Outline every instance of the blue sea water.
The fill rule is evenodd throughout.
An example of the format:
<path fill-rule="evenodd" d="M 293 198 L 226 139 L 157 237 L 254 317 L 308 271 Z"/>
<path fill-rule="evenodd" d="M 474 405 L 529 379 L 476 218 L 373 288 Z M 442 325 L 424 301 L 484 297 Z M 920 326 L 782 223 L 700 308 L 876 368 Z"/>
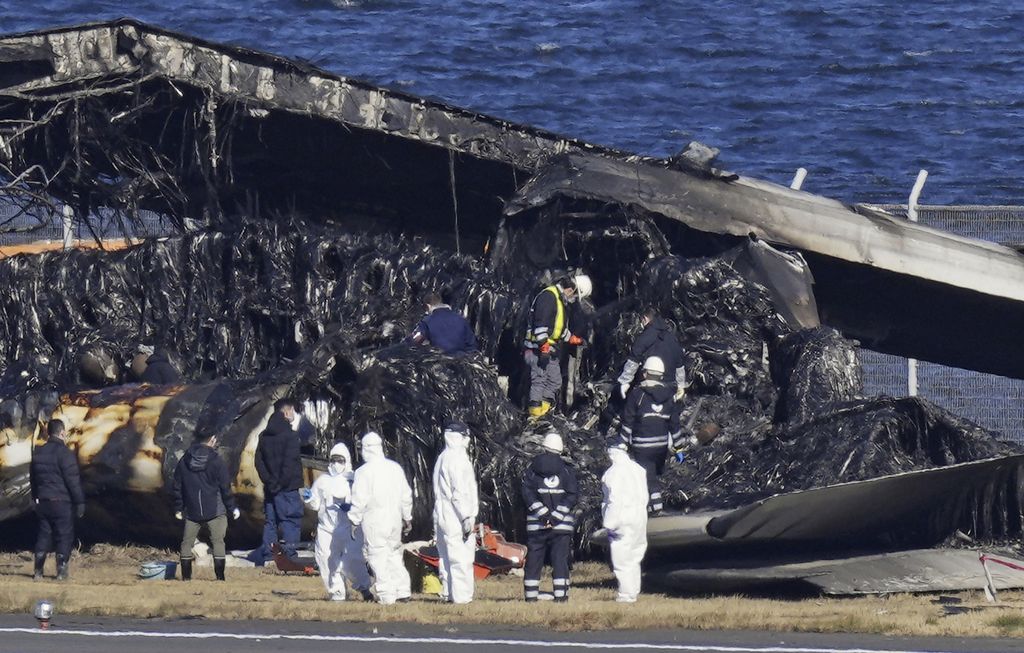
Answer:
<path fill-rule="evenodd" d="M 311 61 L 328 70 L 599 143 L 652 155 L 669 155 L 693 138 L 720 148 L 724 167 L 787 185 L 798 166 L 810 169 L 804 189 L 849 201 L 905 201 L 919 167 L 931 172 L 922 203 L 1024 203 L 1024 4 L 1020 2 L 884 2 L 861 0 L 806 0 L 802 2 L 638 0 L 583 0 L 574 2 L 483 0 L 194 0 L 187 2 L 160 0 L 4 0 L 0 5 L 0 32 L 9 33 L 128 15 L 166 28 Z"/>

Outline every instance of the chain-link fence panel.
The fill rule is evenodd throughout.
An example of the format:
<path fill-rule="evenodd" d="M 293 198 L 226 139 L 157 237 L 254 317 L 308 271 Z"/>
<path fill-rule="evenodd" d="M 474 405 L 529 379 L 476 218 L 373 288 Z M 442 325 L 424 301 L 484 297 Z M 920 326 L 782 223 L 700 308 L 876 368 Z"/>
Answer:
<path fill-rule="evenodd" d="M 1024 443 L 1024 381 L 924 362 L 918 362 L 918 394 L 987 428 L 1000 432 L 1007 439 Z M 1016 247 L 1024 242 L 1024 206 L 940 206 L 918 205 L 918 223 L 959 235 Z M 908 395 L 908 359 L 861 349 L 864 366 L 864 393 L 900 396 Z M 870 205 L 898 217 L 906 218 L 908 211 L 907 205 Z"/>

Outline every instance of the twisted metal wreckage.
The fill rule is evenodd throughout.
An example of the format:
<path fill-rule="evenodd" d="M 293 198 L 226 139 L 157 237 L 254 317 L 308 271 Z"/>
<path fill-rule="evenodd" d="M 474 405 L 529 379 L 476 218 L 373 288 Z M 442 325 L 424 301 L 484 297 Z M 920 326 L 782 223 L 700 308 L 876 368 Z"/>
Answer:
<path fill-rule="evenodd" d="M 430 533 L 430 472 L 446 419 L 461 418 L 473 429 L 485 520 L 513 535 L 522 530 L 519 476 L 545 425 L 527 423 L 519 406 L 524 311 L 542 282 L 580 268 L 596 282 L 591 305 L 574 306 L 574 331 L 588 333 L 588 345 L 563 355 L 569 376 L 563 414 L 550 419 L 564 434 L 583 485 L 579 547 L 585 551 L 598 524 L 604 436 L 616 426 L 612 382 L 637 331 L 636 308 L 652 304 L 677 326 L 691 379 L 684 414 L 689 429 L 715 437 L 665 474 L 672 515 L 651 520 L 651 565 L 684 588 L 699 590 L 800 581 L 837 593 L 970 587 L 984 583 L 975 554 L 956 549 L 966 540 L 995 545 L 1021 537 L 1024 452 L 919 398 L 862 397 L 855 337 L 872 348 L 999 374 L 1024 377 L 1024 350 L 1013 340 L 1024 322 L 1024 261 L 1016 252 L 718 170 L 711 150 L 695 144 L 667 161 L 631 155 L 326 73 L 308 64 L 186 37 L 128 19 L 0 38 L 0 183 L 22 210 L 20 228 L 62 204 L 99 239 L 104 222 L 130 229 L 144 209 L 161 214 L 172 234 L 117 252 L 71 251 L 16 256 L 0 260 L 0 415 L 10 422 L 0 443 L 0 519 L 18 519 L 28 511 L 27 468 L 39 422 L 57 414 L 68 422 L 90 499 L 85 525 L 95 534 L 151 540 L 175 536 L 166 493 L 171 470 L 196 431 L 217 431 L 247 517 L 233 535 L 241 542 L 255 538 L 261 492 L 251 458 L 274 399 L 288 393 L 301 398 L 319 433 L 318 450 L 374 427 L 415 483 L 417 534 Z M 420 295 L 435 289 L 472 320 L 482 353 L 458 360 L 400 343 L 418 318 Z M 166 348 L 190 382 L 173 388 L 129 383 L 124 364 L 142 340 Z M 996 585 L 1022 586 L 1022 577 L 1007 570 Z"/>

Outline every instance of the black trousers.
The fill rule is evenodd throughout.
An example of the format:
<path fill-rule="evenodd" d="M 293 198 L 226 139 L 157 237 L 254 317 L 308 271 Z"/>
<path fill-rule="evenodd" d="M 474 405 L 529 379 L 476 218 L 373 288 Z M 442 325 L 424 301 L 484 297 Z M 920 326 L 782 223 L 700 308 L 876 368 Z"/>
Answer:
<path fill-rule="evenodd" d="M 662 510 L 663 506 L 661 476 L 664 472 L 668 450 L 668 446 L 653 448 L 633 448 L 632 452 L 635 461 L 646 470 L 649 498 L 648 510 Z"/>
<path fill-rule="evenodd" d="M 72 502 L 40 500 L 36 507 L 36 511 L 39 522 L 35 550 L 35 554 L 45 554 L 53 550 L 60 556 L 69 557 L 72 551 L 74 539 L 74 527 L 73 506 Z"/>
<path fill-rule="evenodd" d="M 553 580 L 553 591 L 555 598 L 568 597 L 570 573 L 570 559 L 572 543 L 572 532 L 557 531 L 545 529 L 540 531 L 530 532 L 527 537 L 527 555 L 524 568 L 524 594 L 527 599 L 537 598 L 539 594 L 540 578 L 546 559 L 551 562 Z"/>

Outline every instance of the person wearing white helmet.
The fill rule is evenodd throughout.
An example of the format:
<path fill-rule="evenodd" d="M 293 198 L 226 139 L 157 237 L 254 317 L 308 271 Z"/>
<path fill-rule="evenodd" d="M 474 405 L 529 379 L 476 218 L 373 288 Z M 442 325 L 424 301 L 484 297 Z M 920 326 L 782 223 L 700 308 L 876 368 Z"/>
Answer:
<path fill-rule="evenodd" d="M 569 317 L 566 305 L 576 300 L 588 297 L 592 291 L 592 283 L 588 275 L 579 275 L 572 278 L 564 278 L 545 288 L 536 295 L 531 306 L 527 331 L 524 342 L 524 359 L 530 375 L 529 410 L 530 417 L 541 417 L 552 408 L 561 389 L 562 381 L 559 347 L 564 343 L 573 346 L 583 345 L 584 340 L 569 330 Z"/>
<path fill-rule="evenodd" d="M 678 450 L 683 444 L 679 407 L 674 398 L 674 389 L 663 381 L 665 370 L 664 362 L 659 357 L 648 357 L 643 365 L 643 380 L 629 391 L 623 411 L 620 434 L 621 442 L 627 445 L 634 458 L 646 471 L 649 491 L 649 512 L 661 513 L 663 506 L 660 477 L 664 470 L 669 445 Z"/>
<path fill-rule="evenodd" d="M 622 398 L 626 397 L 629 389 L 644 361 L 653 356 L 660 358 L 669 374 L 663 379 L 665 384 L 673 388 L 675 398 L 677 402 L 683 398 L 686 386 L 686 380 L 682 348 L 672 327 L 652 308 L 647 308 L 641 315 L 643 330 L 633 343 L 629 355 L 617 380 Z"/>
<path fill-rule="evenodd" d="M 364 539 L 363 549 L 366 560 L 373 572 L 377 599 L 382 604 L 393 604 L 397 601 L 408 600 L 411 595 L 411 580 L 403 561 L 402 537 L 412 529 L 412 490 L 400 465 L 384 456 L 382 437 L 374 432 L 369 432 L 362 437 L 361 452 L 364 462 L 355 472 L 352 489 L 352 501 L 348 516 L 352 527 L 352 539 L 357 540 L 360 530 Z"/>
<path fill-rule="evenodd" d="M 314 553 L 319 570 L 330 600 L 343 601 L 346 597 L 345 577 L 366 600 L 372 599 L 369 589 L 371 583 L 362 550 L 363 544 L 360 533 L 353 541 L 348 515 L 351 505 L 352 466 L 349 451 L 344 443 L 336 443 L 331 450 L 327 472 L 319 476 L 310 489 L 302 491 L 305 504 L 318 513 L 318 523 Z"/>
<path fill-rule="evenodd" d="M 472 602 L 474 590 L 474 565 L 476 550 L 474 527 L 478 509 L 478 489 L 472 463 L 468 454 L 469 434 L 467 426 L 461 422 L 452 422 L 444 430 L 445 448 L 436 461 L 433 473 L 433 487 L 435 500 L 434 520 L 439 558 L 439 575 L 442 582 L 442 597 L 456 605 Z"/>
<path fill-rule="evenodd" d="M 610 446 L 608 452 L 611 464 L 602 477 L 603 498 L 602 507 L 603 526 L 607 531 L 613 571 L 618 583 L 617 602 L 632 603 L 636 601 L 641 589 L 641 564 L 647 548 L 647 513 L 646 508 L 648 501 L 647 474 L 643 468 L 629 457 L 625 445 L 617 444 Z"/>
<path fill-rule="evenodd" d="M 524 594 L 527 602 L 537 601 L 540 594 L 540 578 L 547 557 L 552 567 L 553 596 L 556 602 L 568 601 L 570 582 L 569 564 L 575 523 L 574 511 L 578 495 L 578 486 L 574 470 L 562 460 L 563 442 L 558 432 L 551 432 L 544 436 L 543 445 L 544 451 L 533 459 L 524 476 L 522 484 L 522 495 L 527 508 L 527 553 L 524 572 Z"/>

